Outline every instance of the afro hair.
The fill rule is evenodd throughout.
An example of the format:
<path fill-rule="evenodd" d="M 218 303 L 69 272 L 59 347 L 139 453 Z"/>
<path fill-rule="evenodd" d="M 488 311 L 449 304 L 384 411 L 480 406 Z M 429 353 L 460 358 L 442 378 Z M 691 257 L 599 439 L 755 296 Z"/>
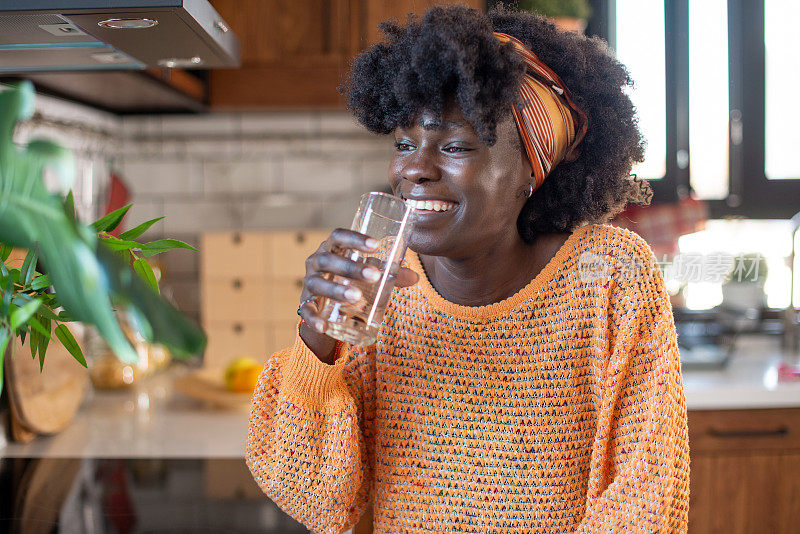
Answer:
<path fill-rule="evenodd" d="M 631 100 L 622 90 L 633 81 L 603 40 L 560 30 L 544 17 L 499 6 L 485 14 L 463 6 L 432 7 L 420 18 L 410 16 L 405 26 L 391 20 L 380 24 L 386 39 L 369 48 L 354 59 L 349 77 L 341 90 L 346 96 L 349 108 L 361 124 L 374 133 L 387 134 L 399 127 L 408 127 L 422 109 L 441 115 L 449 102 L 455 102 L 484 143 L 490 146 L 496 142 L 496 127 L 507 115 L 516 102 L 525 66 L 510 44 L 502 45 L 492 32 L 501 32 L 518 38 L 561 78 L 575 102 L 589 116 L 589 127 L 576 159 L 559 163 L 523 207 L 517 222 L 518 229 L 525 242 L 532 243 L 538 234 L 570 231 L 583 223 L 608 221 L 629 203 L 649 204 L 653 192 L 647 183 L 630 174 L 633 164 L 643 160 L 643 142 Z"/>

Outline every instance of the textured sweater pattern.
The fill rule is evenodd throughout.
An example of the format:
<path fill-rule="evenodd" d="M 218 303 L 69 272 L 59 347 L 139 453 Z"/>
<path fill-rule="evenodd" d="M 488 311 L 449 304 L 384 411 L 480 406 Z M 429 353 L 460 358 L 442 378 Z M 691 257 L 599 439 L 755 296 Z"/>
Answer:
<path fill-rule="evenodd" d="M 335 365 L 322 364 L 298 337 L 293 346 L 270 356 L 254 393 L 245 459 L 259 485 L 280 507 L 317 533 L 340 533 L 354 524 L 371 498 L 375 516 L 375 532 L 576 533 L 686 533 L 689 497 L 689 456 L 686 413 L 674 323 L 669 299 L 649 245 L 634 232 L 607 225 L 587 225 L 576 230 L 539 274 L 526 287 L 504 301 L 481 307 L 459 306 L 445 300 L 432 288 L 416 255 L 409 252 L 406 264 L 421 275 L 419 284 L 394 291 L 376 345 L 360 348 L 337 343 Z"/>

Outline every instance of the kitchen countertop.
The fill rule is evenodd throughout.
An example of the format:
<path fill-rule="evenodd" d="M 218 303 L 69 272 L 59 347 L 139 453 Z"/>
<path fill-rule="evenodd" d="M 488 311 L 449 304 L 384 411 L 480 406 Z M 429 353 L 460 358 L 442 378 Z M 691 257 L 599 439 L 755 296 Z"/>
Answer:
<path fill-rule="evenodd" d="M 28 444 L 10 443 L 0 450 L 0 456 L 10 457 L 119 458 L 243 458 L 248 416 L 247 412 L 212 408 L 201 402 L 173 391 L 172 380 L 188 370 L 183 365 L 173 365 L 169 372 L 154 375 L 134 384 L 129 390 L 99 391 L 91 388 L 75 418 L 66 429 L 54 436 L 37 438 Z"/>
<path fill-rule="evenodd" d="M 169 372 L 153 376 L 124 391 L 91 391 L 73 422 L 62 432 L 54 436 L 39 438 L 28 444 L 0 444 L 0 456 L 8 457 L 119 458 L 243 458 L 247 424 L 247 412 L 212 409 L 200 402 L 172 391 L 171 383 L 175 375 L 186 371 L 178 365 Z M 688 410 L 800 407 L 800 381 L 779 382 L 777 368 L 783 357 L 774 337 L 752 337 L 741 340 L 728 365 L 722 370 L 708 371 L 688 370 L 683 372 L 686 401 Z"/>
<path fill-rule="evenodd" d="M 800 407 L 800 380 L 788 381 L 779 381 L 778 366 L 783 361 L 790 363 L 800 363 L 800 355 L 795 355 L 793 359 L 784 356 L 778 345 L 779 339 L 775 336 L 754 335 L 741 337 L 728 364 L 720 370 L 686 370 L 682 371 L 687 410 L 714 410 Z"/>

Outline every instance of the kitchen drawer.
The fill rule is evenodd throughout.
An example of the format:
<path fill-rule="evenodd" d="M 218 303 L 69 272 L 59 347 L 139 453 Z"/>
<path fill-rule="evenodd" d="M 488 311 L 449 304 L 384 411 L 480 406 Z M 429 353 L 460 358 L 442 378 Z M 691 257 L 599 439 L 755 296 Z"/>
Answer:
<path fill-rule="evenodd" d="M 204 367 L 225 367 L 234 358 L 240 356 L 250 356 L 261 362 L 266 359 L 268 346 L 272 344 L 272 337 L 271 332 L 264 323 L 249 321 L 231 321 L 225 322 L 206 323 L 205 326 L 208 342 L 204 357 Z"/>
<path fill-rule="evenodd" d="M 268 310 L 271 300 L 268 294 L 268 285 L 266 281 L 249 277 L 234 277 L 225 279 L 205 280 L 202 286 L 202 315 L 204 323 L 234 321 L 265 321 L 269 314 Z"/>
<path fill-rule="evenodd" d="M 201 235 L 201 242 L 200 251 L 202 255 L 200 276 L 205 280 L 222 277 L 229 278 L 234 276 L 245 277 L 268 277 L 267 252 L 268 235 L 263 232 L 214 232 Z"/>
<path fill-rule="evenodd" d="M 688 411 L 688 421 L 690 448 L 692 452 L 709 452 L 800 449 L 800 408 L 777 408 L 771 409 L 696 411 Z"/>
<path fill-rule="evenodd" d="M 300 297 L 302 290 L 302 278 L 295 278 L 279 281 L 272 280 L 268 282 L 267 288 L 268 293 L 267 320 L 273 323 L 284 323 L 296 320 L 298 318 L 296 313 L 300 302 Z"/>
<path fill-rule="evenodd" d="M 319 246 L 330 235 L 330 231 L 318 230 L 303 230 L 301 231 L 283 231 L 269 232 L 268 249 L 268 269 L 272 278 L 279 279 L 289 279 L 302 278 L 305 274 L 305 261 Z"/>

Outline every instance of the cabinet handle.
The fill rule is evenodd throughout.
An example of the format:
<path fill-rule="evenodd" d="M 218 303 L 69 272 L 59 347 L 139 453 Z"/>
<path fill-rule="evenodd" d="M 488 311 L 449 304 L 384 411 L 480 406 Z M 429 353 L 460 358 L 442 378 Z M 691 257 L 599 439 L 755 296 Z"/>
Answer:
<path fill-rule="evenodd" d="M 242 332 L 243 330 L 243 326 L 239 323 L 235 323 L 233 327 L 234 332 L 238 334 Z"/>
<path fill-rule="evenodd" d="M 233 280 L 232 284 L 234 289 L 240 289 L 242 286 L 242 281 L 239 279 L 237 278 Z"/>
<path fill-rule="evenodd" d="M 708 434 L 714 437 L 721 438 L 766 437 L 764 436 L 779 436 L 786 435 L 790 432 L 787 426 L 781 426 L 780 427 L 771 429 L 736 430 L 720 430 L 712 428 L 708 429 Z"/>

